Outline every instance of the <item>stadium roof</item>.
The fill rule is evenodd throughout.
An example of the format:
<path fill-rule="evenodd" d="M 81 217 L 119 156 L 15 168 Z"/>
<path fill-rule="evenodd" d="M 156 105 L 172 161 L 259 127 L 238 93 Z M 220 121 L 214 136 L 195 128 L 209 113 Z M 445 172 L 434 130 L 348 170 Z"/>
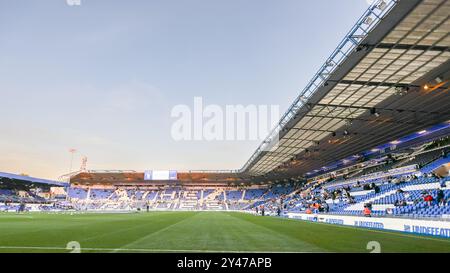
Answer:
<path fill-rule="evenodd" d="M 49 180 L 31 177 L 27 176 L 19 175 L 8 173 L 0 172 L 0 179 L 7 178 L 7 179 L 24 181 L 32 183 L 44 184 L 58 186 L 65 186 L 68 184 L 66 183 Z"/>
<path fill-rule="evenodd" d="M 284 115 L 278 125 L 252 156 L 241 170 L 245 174 L 275 178 L 284 178 L 301 175 L 335 161 L 380 144 L 392 141 L 399 137 L 437 123 L 450 120 L 450 99 L 447 79 L 450 77 L 450 45 L 449 28 L 450 0 L 391 0 L 389 1 L 376 1 L 363 15 Z M 278 145 L 270 146 L 279 137 Z"/>

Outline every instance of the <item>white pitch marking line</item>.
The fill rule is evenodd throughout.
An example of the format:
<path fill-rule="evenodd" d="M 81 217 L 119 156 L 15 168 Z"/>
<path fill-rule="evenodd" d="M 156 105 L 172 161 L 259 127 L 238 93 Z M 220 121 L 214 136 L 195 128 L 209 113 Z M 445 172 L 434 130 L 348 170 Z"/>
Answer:
<path fill-rule="evenodd" d="M 178 249 L 180 250 L 166 249 L 131 249 L 121 248 L 117 249 L 113 248 L 82 248 L 79 250 L 92 251 L 116 251 L 120 252 L 120 251 L 124 252 L 128 251 L 133 252 L 184 252 L 215 253 L 309 253 L 307 252 L 283 252 L 261 251 L 237 251 L 215 250 L 186 250 Z M 0 246 L 0 249 L 26 249 L 33 250 L 31 249 L 40 250 L 65 250 L 69 251 L 71 250 L 64 247 L 47 247 L 25 246 Z"/>

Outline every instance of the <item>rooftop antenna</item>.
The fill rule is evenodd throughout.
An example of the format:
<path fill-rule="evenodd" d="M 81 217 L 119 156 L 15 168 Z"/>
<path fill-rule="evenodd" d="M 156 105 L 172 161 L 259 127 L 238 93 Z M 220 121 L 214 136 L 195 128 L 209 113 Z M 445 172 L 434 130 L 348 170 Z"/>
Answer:
<path fill-rule="evenodd" d="M 73 163 L 74 154 L 78 151 L 76 149 L 72 148 L 70 150 L 69 148 L 69 153 L 71 153 L 71 160 L 69 173 L 73 172 L 72 171 Z"/>
<path fill-rule="evenodd" d="M 86 171 L 87 167 L 87 160 L 88 160 L 87 156 L 83 156 L 81 160 L 81 164 L 80 171 Z"/>

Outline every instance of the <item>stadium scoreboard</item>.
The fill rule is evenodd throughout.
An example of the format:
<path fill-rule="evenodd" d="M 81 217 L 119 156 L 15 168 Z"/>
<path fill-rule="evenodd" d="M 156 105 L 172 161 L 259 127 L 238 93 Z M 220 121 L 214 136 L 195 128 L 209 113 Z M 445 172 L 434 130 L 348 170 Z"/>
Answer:
<path fill-rule="evenodd" d="M 159 181 L 163 180 L 167 181 L 172 180 L 177 180 L 177 171 L 171 170 L 166 171 L 164 170 L 148 170 L 144 172 L 144 180 L 149 181 Z"/>

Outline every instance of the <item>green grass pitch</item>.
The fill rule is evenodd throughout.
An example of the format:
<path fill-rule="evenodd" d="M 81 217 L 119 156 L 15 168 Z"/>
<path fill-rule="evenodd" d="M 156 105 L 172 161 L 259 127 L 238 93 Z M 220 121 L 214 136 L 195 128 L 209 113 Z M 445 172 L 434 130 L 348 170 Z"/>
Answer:
<path fill-rule="evenodd" d="M 0 214 L 0 252 L 71 252 L 65 248 L 70 241 L 80 242 L 81 252 L 367 252 L 371 251 L 366 249 L 368 241 L 376 241 L 380 243 L 382 252 L 450 252 L 450 239 L 427 237 L 401 233 L 306 222 L 281 218 L 256 216 L 237 212 L 145 212 L 143 213 L 117 214 L 44 214 L 38 213 L 20 214 Z"/>

